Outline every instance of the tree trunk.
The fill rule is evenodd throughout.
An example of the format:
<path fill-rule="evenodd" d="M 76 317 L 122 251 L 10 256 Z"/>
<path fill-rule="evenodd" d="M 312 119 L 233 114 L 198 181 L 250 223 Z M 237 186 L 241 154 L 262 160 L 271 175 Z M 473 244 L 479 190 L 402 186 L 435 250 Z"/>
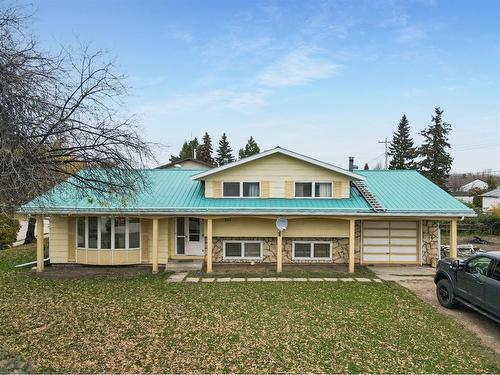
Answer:
<path fill-rule="evenodd" d="M 34 218 L 30 217 L 29 219 L 28 226 L 25 239 L 24 244 L 29 244 L 34 242 L 35 240 L 35 230 L 36 218 Z M 43 225 L 43 223 L 38 224 L 41 225 Z"/>

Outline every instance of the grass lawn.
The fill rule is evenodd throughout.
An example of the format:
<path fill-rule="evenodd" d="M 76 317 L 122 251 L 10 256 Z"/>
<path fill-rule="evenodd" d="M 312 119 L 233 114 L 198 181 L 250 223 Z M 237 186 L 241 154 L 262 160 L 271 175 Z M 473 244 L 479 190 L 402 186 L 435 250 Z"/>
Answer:
<path fill-rule="evenodd" d="M 323 373 L 367 372 L 388 373 L 500 373 L 500 363 L 491 352 L 481 347 L 478 340 L 403 288 L 393 283 L 294 283 L 166 283 L 166 274 L 146 274 L 131 278 L 98 278 L 71 280 L 53 280 L 34 277 L 26 271 L 12 270 L 13 265 L 34 259 L 34 249 L 0 251 L 0 341 L 5 350 L 30 362 L 36 371 L 81 373 L 110 372 L 125 372 L 200 373 L 215 372 L 260 373 L 264 372 Z"/>

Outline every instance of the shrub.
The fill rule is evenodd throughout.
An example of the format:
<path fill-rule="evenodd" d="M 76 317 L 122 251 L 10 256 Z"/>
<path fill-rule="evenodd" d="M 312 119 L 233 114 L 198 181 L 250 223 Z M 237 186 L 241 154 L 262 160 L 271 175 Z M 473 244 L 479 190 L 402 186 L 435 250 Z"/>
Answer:
<path fill-rule="evenodd" d="M 14 219 L 4 215 L 0 215 L 0 249 L 4 249 L 10 246 L 16 241 L 18 232 L 20 228 L 19 220 Z"/>

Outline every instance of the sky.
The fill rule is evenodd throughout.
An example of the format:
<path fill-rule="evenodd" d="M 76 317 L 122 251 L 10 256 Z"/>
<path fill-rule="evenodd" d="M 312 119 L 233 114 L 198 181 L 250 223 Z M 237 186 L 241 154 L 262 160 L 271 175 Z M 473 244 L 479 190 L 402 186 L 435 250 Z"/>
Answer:
<path fill-rule="evenodd" d="M 422 142 L 419 132 L 429 125 L 434 108 L 440 106 L 444 111 L 443 119 L 452 125 L 450 140 L 454 172 L 500 171 L 500 1 L 427 0 L 413 1 L 380 0 L 360 1 L 293 1 L 205 0 L 201 1 L 61 0 L 46 0 L 24 3 L 35 13 L 31 28 L 45 49 L 56 49 L 61 45 L 88 43 L 94 48 L 107 50 L 127 77 L 131 90 L 123 108 L 124 112 L 138 114 L 145 139 L 156 143 L 154 150 L 159 163 L 168 162 L 169 154 L 177 154 L 184 140 L 210 132 L 215 147 L 224 131 L 235 153 L 253 135 L 262 150 L 280 146 L 346 168 L 350 155 L 361 168 L 366 161 L 372 166 L 383 159 L 384 145 L 377 142 L 392 136 L 403 113 L 407 115 L 416 145 Z"/>

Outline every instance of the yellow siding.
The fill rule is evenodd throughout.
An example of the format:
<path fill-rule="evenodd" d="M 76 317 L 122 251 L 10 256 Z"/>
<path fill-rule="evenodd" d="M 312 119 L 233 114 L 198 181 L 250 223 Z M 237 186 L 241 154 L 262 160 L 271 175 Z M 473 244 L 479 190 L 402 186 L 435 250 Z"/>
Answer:
<path fill-rule="evenodd" d="M 213 221 L 213 237 L 273 237 L 277 236 L 277 231 L 274 219 L 250 218 L 233 218 L 229 219 L 218 219 Z M 284 237 L 349 237 L 349 222 L 345 220 L 326 219 L 316 218 L 304 218 L 302 219 L 292 219 L 288 221 L 288 228 L 283 233 Z"/>
<path fill-rule="evenodd" d="M 158 242 L 159 240 L 158 258 L 159 264 L 164 264 L 167 260 L 168 249 L 169 245 L 168 243 L 169 231 L 169 219 L 159 219 L 159 233 Z"/>
<path fill-rule="evenodd" d="M 68 262 L 75 262 L 76 239 L 76 218 L 72 217 L 69 217 L 67 221 L 68 223 Z"/>
<path fill-rule="evenodd" d="M 275 154 L 229 169 L 220 172 L 214 175 L 207 176 L 205 180 L 205 193 L 207 197 L 221 197 L 221 181 L 269 181 L 269 197 L 274 198 L 288 198 L 293 197 L 293 182 L 310 182 L 314 181 L 323 182 L 334 182 L 334 186 L 340 183 L 338 190 L 334 190 L 335 193 L 334 198 L 343 198 L 349 196 L 349 178 L 339 173 L 333 172 L 329 170 L 282 154 Z"/>
<path fill-rule="evenodd" d="M 68 263 L 68 217 L 64 216 L 50 216 L 49 245 L 49 256 L 52 263 Z"/>
<path fill-rule="evenodd" d="M 146 219 L 142 219 L 141 222 L 141 263 L 149 263 L 151 258 L 150 257 L 150 245 L 151 220 Z"/>
<path fill-rule="evenodd" d="M 260 194 L 262 198 L 269 198 L 270 194 L 270 185 L 269 181 L 261 181 L 260 188 L 261 189 Z"/>

